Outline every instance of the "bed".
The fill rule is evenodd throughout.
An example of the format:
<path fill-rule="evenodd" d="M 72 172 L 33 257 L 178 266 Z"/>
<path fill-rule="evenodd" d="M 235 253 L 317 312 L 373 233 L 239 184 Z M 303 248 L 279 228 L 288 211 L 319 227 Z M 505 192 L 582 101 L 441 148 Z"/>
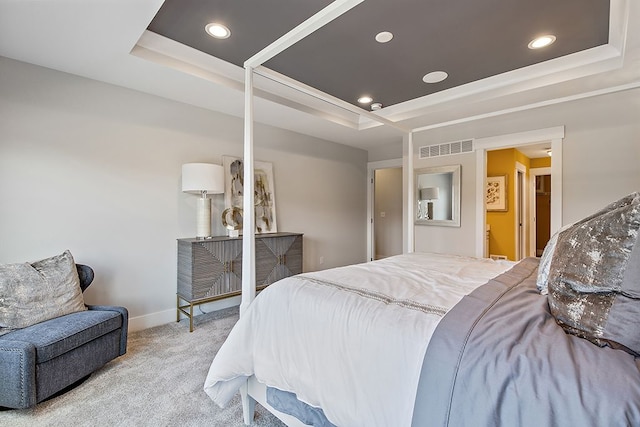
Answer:
<path fill-rule="evenodd" d="M 259 295 L 239 321 L 212 362 L 204 386 L 206 393 L 223 407 L 240 388 L 245 392 L 245 423 L 252 421 L 251 395 L 289 425 L 342 426 L 449 426 L 640 425 L 640 306 L 640 247 L 637 243 L 640 220 L 640 195 L 635 193 L 554 234 L 541 259 L 530 258 L 514 263 L 436 254 L 406 254 L 378 261 L 294 276 L 273 284 Z"/>

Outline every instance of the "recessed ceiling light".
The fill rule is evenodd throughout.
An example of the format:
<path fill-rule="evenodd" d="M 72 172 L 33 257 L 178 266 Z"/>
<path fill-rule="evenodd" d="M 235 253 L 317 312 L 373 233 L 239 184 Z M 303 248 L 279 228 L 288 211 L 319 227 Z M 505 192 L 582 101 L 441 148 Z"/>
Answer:
<path fill-rule="evenodd" d="M 380 43 L 386 43 L 392 40 L 394 36 L 393 36 L 392 32 L 384 31 L 379 33 L 375 36 L 375 40 Z"/>
<path fill-rule="evenodd" d="M 531 49 L 537 49 L 545 47 L 555 42 L 556 38 L 554 35 L 543 35 L 545 36 L 538 37 L 533 40 L 528 44 L 528 48 Z"/>
<path fill-rule="evenodd" d="M 363 104 L 367 104 L 372 102 L 374 100 L 369 96 L 363 96 L 358 99 L 359 104 L 360 103 Z"/>
<path fill-rule="evenodd" d="M 376 111 L 376 110 L 380 110 L 383 106 L 381 103 L 377 102 L 372 104 L 371 105 L 371 110 Z"/>
<path fill-rule="evenodd" d="M 428 73 L 424 76 L 422 80 L 426 83 L 436 83 L 440 82 L 444 80 L 448 77 L 447 73 L 443 71 L 436 71 Z"/>
<path fill-rule="evenodd" d="M 228 38 L 231 34 L 229 28 L 222 24 L 216 23 L 210 23 L 206 25 L 205 29 L 208 34 L 215 38 L 224 39 Z"/>

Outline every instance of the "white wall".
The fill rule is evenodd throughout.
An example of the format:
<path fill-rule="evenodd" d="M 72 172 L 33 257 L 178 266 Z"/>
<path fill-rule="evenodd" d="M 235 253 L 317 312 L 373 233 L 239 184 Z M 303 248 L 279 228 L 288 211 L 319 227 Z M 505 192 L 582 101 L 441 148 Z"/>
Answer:
<path fill-rule="evenodd" d="M 221 164 L 223 155 L 242 156 L 242 120 L 141 93 L 0 57 L 0 258 L 0 263 L 34 261 L 70 249 L 77 262 L 91 265 L 96 273 L 95 283 L 85 293 L 87 303 L 124 305 L 130 310 L 132 330 L 175 320 L 176 266 L 176 238 L 195 236 L 195 197 L 181 192 L 180 166 L 188 162 L 209 162 Z M 367 152 L 270 127 L 256 126 L 255 160 L 273 162 L 278 230 L 304 233 L 304 271 L 366 261 L 366 196 Z M 214 234 L 225 234 L 218 217 L 223 202 L 221 196 L 216 196 Z"/>
<path fill-rule="evenodd" d="M 478 233 L 473 222 L 475 214 L 475 154 L 466 154 L 423 160 L 417 160 L 417 147 L 472 138 L 489 137 L 565 125 L 565 138 L 563 142 L 563 187 L 562 224 L 575 221 L 632 192 L 640 190 L 640 89 L 634 89 L 486 119 L 424 131 L 414 135 L 415 168 L 455 164 L 462 164 L 461 228 L 452 228 L 425 226 L 416 226 L 415 245 L 417 251 L 449 252 L 464 255 L 473 255 L 475 239 Z"/>

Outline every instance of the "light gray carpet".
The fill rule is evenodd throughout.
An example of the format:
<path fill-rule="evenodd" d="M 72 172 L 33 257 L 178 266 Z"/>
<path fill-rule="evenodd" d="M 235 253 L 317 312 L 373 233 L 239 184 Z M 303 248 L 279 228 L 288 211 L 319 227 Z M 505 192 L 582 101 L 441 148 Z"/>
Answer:
<path fill-rule="evenodd" d="M 243 427 L 241 403 L 238 394 L 224 410 L 212 402 L 203 390 L 204 380 L 214 356 L 238 318 L 237 308 L 231 308 L 195 317 L 195 332 L 189 333 L 188 319 L 129 334 L 127 354 L 109 363 L 96 372 L 83 383 L 64 394 L 25 410 L 10 410 L 0 411 L 0 425 L 21 426 L 208 426 Z M 283 427 L 283 423 L 259 405 L 256 405 L 255 427 Z"/>

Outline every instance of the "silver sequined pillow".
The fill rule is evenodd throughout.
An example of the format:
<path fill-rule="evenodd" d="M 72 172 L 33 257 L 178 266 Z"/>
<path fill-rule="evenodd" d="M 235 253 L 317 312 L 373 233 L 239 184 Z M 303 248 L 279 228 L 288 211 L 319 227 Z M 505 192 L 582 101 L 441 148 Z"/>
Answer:
<path fill-rule="evenodd" d="M 557 321 L 567 332 L 587 339 L 601 346 L 607 345 L 640 355 L 640 278 L 640 246 L 638 236 L 640 225 L 640 194 L 634 193 L 608 206 L 601 211 L 559 233 L 549 271 L 548 283 L 550 311 Z"/>
<path fill-rule="evenodd" d="M 14 329 L 23 328 L 40 322 L 71 313 L 86 310 L 76 267 L 72 255 L 66 250 L 63 254 L 32 263 L 24 263 L 0 265 L 0 335 Z"/>

